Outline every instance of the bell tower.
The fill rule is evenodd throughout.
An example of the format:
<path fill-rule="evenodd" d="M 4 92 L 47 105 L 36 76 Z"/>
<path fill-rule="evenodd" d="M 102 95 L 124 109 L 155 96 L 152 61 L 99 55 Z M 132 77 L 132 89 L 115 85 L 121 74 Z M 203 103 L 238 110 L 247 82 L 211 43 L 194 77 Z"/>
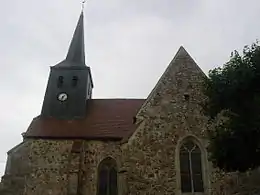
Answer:
<path fill-rule="evenodd" d="M 65 59 L 56 65 L 50 68 L 50 73 L 41 113 L 41 117 L 51 117 L 59 119 L 67 119 L 84 118 L 86 114 L 87 99 L 91 99 L 92 94 L 93 84 L 90 67 L 86 66 L 85 61 L 84 34 L 84 16 L 82 11 L 79 18 L 71 43 L 69 47 L 68 53 Z"/>

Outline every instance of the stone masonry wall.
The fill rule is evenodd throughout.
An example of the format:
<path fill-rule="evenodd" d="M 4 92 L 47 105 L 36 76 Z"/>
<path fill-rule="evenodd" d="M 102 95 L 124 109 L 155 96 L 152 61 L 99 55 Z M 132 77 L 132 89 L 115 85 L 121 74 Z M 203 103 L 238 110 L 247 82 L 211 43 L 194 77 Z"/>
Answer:
<path fill-rule="evenodd" d="M 8 157 L 6 165 L 5 175 L 2 177 L 0 193 L 2 195 L 23 195 L 26 181 L 26 179 L 30 173 L 31 169 L 29 155 L 31 148 L 32 141 L 25 141 L 15 147 L 8 152 Z"/>
<path fill-rule="evenodd" d="M 59 194 L 70 195 L 83 194 L 96 195 L 97 185 L 97 172 L 99 163 L 104 159 L 108 157 L 112 157 L 116 160 L 118 168 L 118 181 L 119 195 L 136 194 L 179 194 L 176 185 L 175 148 L 179 138 L 187 135 L 191 135 L 189 131 L 176 132 L 169 129 L 161 131 L 159 127 L 166 129 L 162 121 L 150 120 L 145 125 L 144 121 L 139 127 L 136 134 L 126 143 L 122 145 L 116 142 L 86 141 L 75 140 L 71 141 L 37 140 L 28 140 L 11 153 L 13 155 L 12 161 L 11 172 L 5 175 L 2 182 L 3 188 L 0 192 L 1 195 L 37 195 L 50 194 L 55 195 Z M 206 194 L 219 195 L 254 195 L 255 192 L 259 192 L 259 184 L 260 175 L 258 170 L 253 171 L 245 174 L 225 174 L 222 172 L 214 170 L 211 175 L 211 193 Z M 203 144 L 203 136 L 198 132 L 192 133 L 201 138 Z M 148 127 L 154 127 L 157 131 L 152 130 Z M 18 156 L 15 161 L 13 160 Z"/>
<path fill-rule="evenodd" d="M 119 143 L 115 142 L 111 142 L 91 141 L 85 141 L 84 144 L 85 155 L 83 171 L 84 171 L 84 175 L 82 183 L 82 189 L 83 193 L 82 194 L 96 195 L 97 188 L 98 170 L 98 166 L 100 162 L 104 159 L 108 157 L 111 157 L 116 160 L 117 164 L 118 172 L 121 172 L 120 171 L 122 166 L 121 157 L 121 151 Z M 118 176 L 118 188 L 119 194 L 125 194 L 124 191 L 125 187 L 124 186 L 124 181 L 122 176 L 123 175 L 119 173 Z"/>
<path fill-rule="evenodd" d="M 212 169 L 212 175 L 211 179 L 212 185 L 212 195 L 256 195 L 260 194 L 260 188 L 259 184 L 260 178 L 260 173 L 259 169 L 254 170 L 243 173 L 233 172 L 235 173 L 224 173 L 217 169 Z"/>
<path fill-rule="evenodd" d="M 26 191 L 25 195 L 44 195 L 48 194 L 55 195 L 74 195 L 83 194 L 96 195 L 97 185 L 97 172 L 99 163 L 104 159 L 108 157 L 111 157 L 116 160 L 119 172 L 121 165 L 121 151 L 119 143 L 115 142 L 89 141 L 74 140 L 72 141 L 57 141 L 39 140 L 33 142 L 33 149 L 31 153 L 33 165 L 33 173 L 27 181 Z M 123 194 L 123 187 L 124 182 L 120 174 L 118 175 L 119 193 Z"/>
<path fill-rule="evenodd" d="M 11 153 L 10 154 L 12 161 L 8 163 L 12 164 L 7 175 L 5 175 L 1 184 L 2 188 L 0 191 L 0 195 L 71 195 L 86 194 L 95 195 L 97 188 L 97 172 L 99 163 L 104 159 L 111 156 L 117 163 L 118 172 L 120 172 L 121 162 L 121 150 L 118 142 L 87 141 L 77 140 L 46 140 L 38 139 L 36 140 L 28 140 Z M 121 180 L 122 176 L 118 173 L 118 186 L 120 194 L 125 194 L 123 191 L 124 180 Z"/>
<path fill-rule="evenodd" d="M 26 180 L 26 184 L 25 188 L 24 195 L 58 195 L 67 194 L 67 175 L 69 164 L 69 159 L 73 142 L 74 141 L 66 141 L 44 140 L 33 140 L 31 147 L 31 150 L 29 156 L 32 170 L 29 177 Z"/>
<path fill-rule="evenodd" d="M 194 62 L 185 51 L 179 51 L 177 58 L 173 60 L 149 97 L 146 103 L 141 109 L 137 116 L 137 120 L 139 123 L 139 127 L 129 140 L 124 146 L 123 153 L 124 165 L 127 170 L 127 178 L 129 194 L 133 195 L 142 194 L 152 194 L 156 195 L 163 194 L 168 195 L 178 194 L 179 189 L 177 187 L 176 174 L 175 153 L 177 144 L 180 139 L 188 135 L 195 135 L 199 140 L 201 144 L 206 144 L 205 138 L 205 133 L 207 129 L 206 117 L 202 115 L 200 107 L 198 103 L 204 98 L 201 91 L 204 75 Z M 210 186 L 206 184 L 207 188 Z"/>
<path fill-rule="evenodd" d="M 176 147 L 178 147 L 178 142 L 185 136 L 193 135 L 201 144 L 206 160 L 208 156 L 206 151 L 207 145 L 207 131 L 212 130 L 212 126 L 208 124 L 207 118 L 203 114 L 200 105 L 205 98 L 202 93 L 204 74 L 186 52 L 185 50 L 181 48 L 154 89 L 137 115 L 137 121 L 139 125 L 136 131 L 122 147 L 123 168 L 127 170 L 125 174 L 128 190 L 127 194 L 135 195 L 136 194 L 152 194 L 177 195 L 181 194 L 178 175 L 179 167 L 177 162 Z M 260 172 L 256 170 L 246 173 L 225 173 L 213 167 L 211 163 L 205 160 L 203 167 L 204 174 L 204 183 L 205 191 L 204 195 L 253 195 L 260 192 L 259 182 L 260 180 Z"/>

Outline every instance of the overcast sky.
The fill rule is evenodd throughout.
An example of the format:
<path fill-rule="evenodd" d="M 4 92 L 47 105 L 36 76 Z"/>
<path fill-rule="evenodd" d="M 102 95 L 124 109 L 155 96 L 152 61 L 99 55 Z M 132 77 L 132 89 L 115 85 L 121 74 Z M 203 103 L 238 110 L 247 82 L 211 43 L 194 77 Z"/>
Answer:
<path fill-rule="evenodd" d="M 89 0 L 85 8 L 85 44 L 87 55 L 87 65 L 91 67 L 94 81 L 94 98 L 145 98 L 152 89 L 180 46 L 183 45 L 206 74 L 211 69 L 221 65 L 228 60 L 232 50 L 236 49 L 240 50 L 244 45 L 253 43 L 260 35 L 260 0 L 254 0 L 122 0 Z M 81 10 L 80 0 L 15 0 L 9 1 L 1 1 L 0 12 L 0 63 L 1 67 L 0 76 L 0 83 L 1 87 L 0 96 L 1 111 L 0 116 L 0 175 L 3 174 L 6 158 L 6 152 L 21 141 L 21 133 L 25 131 L 32 119 L 40 113 L 49 72 L 49 67 L 64 59 Z"/>

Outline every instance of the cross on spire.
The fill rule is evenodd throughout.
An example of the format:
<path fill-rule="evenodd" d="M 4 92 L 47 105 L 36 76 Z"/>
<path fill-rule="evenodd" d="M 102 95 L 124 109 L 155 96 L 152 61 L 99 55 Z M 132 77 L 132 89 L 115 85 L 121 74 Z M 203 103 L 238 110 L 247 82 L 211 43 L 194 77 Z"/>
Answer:
<path fill-rule="evenodd" d="M 86 0 L 83 0 L 82 3 L 82 12 L 84 10 L 84 6 L 86 2 Z"/>

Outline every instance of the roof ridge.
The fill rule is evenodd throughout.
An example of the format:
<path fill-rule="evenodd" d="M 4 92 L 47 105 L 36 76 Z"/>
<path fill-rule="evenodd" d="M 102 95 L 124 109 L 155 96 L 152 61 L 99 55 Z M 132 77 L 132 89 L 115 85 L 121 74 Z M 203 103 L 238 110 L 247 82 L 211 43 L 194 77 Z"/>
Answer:
<path fill-rule="evenodd" d="M 38 117 L 34 118 L 28 128 L 24 137 L 27 138 L 31 137 L 32 138 L 59 139 L 95 139 L 93 140 L 102 139 L 115 139 L 120 140 L 135 130 L 135 126 L 133 117 L 134 117 L 144 101 L 143 99 L 141 100 L 135 99 L 129 100 L 123 99 L 115 100 L 117 99 L 108 100 L 106 99 L 102 101 L 96 100 L 92 101 L 92 105 L 90 101 L 91 108 L 85 118 L 76 119 L 70 120 L 65 120 L 53 118 L 48 118 Z"/>

